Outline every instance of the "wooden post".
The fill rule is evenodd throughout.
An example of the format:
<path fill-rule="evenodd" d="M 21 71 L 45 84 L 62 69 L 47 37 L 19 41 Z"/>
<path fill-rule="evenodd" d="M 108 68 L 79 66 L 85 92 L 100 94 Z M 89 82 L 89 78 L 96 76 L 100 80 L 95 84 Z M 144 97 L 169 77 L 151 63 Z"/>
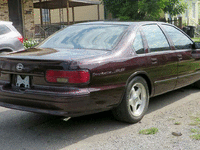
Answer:
<path fill-rule="evenodd" d="M 59 13 L 60 25 L 61 27 L 61 21 L 62 23 L 61 18 L 61 8 L 59 8 Z"/>
<path fill-rule="evenodd" d="M 98 20 L 100 20 L 100 8 L 98 3 L 97 8 Z"/>
<path fill-rule="evenodd" d="M 51 26 L 51 9 L 49 9 L 49 23 Z"/>
<path fill-rule="evenodd" d="M 67 11 L 67 25 L 69 25 L 69 0 L 67 0 L 67 9 L 66 7 Z"/>
<path fill-rule="evenodd" d="M 74 12 L 74 7 L 72 7 L 72 13 L 73 25 L 75 23 Z"/>
<path fill-rule="evenodd" d="M 40 20 L 41 26 L 43 26 L 43 22 L 42 9 L 42 5 L 41 7 L 42 0 L 39 0 L 40 4 Z"/>
<path fill-rule="evenodd" d="M 179 26 L 178 26 L 181 30 L 182 28 L 182 17 L 177 18 L 179 19 Z"/>
<path fill-rule="evenodd" d="M 168 20 L 168 23 L 170 23 L 170 19 L 168 18 L 167 22 Z"/>
<path fill-rule="evenodd" d="M 177 17 L 174 17 L 174 25 L 177 26 Z"/>

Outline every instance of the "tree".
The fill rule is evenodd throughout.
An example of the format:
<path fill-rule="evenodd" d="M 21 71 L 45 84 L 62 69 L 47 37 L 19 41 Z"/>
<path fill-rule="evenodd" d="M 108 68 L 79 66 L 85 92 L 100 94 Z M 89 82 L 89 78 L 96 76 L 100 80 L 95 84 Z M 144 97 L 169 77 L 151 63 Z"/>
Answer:
<path fill-rule="evenodd" d="M 174 16 L 176 15 L 184 12 L 186 8 L 186 4 L 184 3 L 182 3 L 178 0 L 102 0 L 107 10 L 112 14 L 114 18 L 120 18 L 120 20 L 156 20 L 160 18 L 161 11 L 162 12 L 168 13 L 172 16 Z"/>
<path fill-rule="evenodd" d="M 178 0 L 168 0 L 165 5 L 165 8 L 162 10 L 166 13 L 167 13 L 172 17 L 182 13 L 185 12 L 186 8 L 187 8 L 187 4 L 182 2 L 182 3 Z"/>

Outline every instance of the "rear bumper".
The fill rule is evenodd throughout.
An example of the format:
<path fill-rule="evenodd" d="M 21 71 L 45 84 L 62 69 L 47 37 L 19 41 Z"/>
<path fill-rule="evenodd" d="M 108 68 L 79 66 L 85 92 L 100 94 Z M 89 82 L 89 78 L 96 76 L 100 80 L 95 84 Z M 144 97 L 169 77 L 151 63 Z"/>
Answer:
<path fill-rule="evenodd" d="M 62 89 L 60 93 L 58 89 L 54 91 L 50 91 L 38 88 L 34 89 L 28 89 L 24 91 L 19 91 L 14 90 L 8 86 L 0 85 L 0 106 L 20 110 L 39 113 L 44 113 L 54 115 L 64 116 L 68 117 L 72 117 L 95 113 L 111 109 L 115 106 L 120 102 L 124 87 L 120 87 L 104 90 L 92 88 L 66 88 L 66 90 Z"/>

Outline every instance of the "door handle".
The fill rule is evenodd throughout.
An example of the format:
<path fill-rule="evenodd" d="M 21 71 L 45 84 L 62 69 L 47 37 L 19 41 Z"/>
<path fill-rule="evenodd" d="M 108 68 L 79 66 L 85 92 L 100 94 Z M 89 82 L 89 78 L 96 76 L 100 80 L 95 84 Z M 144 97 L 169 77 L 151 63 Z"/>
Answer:
<path fill-rule="evenodd" d="M 151 58 L 152 65 L 153 64 L 157 64 L 157 58 Z"/>
<path fill-rule="evenodd" d="M 178 56 L 179 61 L 182 60 L 182 55 L 180 54 L 176 55 Z"/>

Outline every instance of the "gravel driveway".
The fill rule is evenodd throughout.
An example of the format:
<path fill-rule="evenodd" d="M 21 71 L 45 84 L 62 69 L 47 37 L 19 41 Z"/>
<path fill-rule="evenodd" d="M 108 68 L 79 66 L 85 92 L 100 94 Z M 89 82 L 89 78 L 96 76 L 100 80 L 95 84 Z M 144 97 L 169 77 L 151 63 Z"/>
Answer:
<path fill-rule="evenodd" d="M 140 123 L 134 124 L 128 124 L 116 121 L 109 112 L 100 113 L 71 119 L 67 121 L 63 121 L 61 118 L 53 116 L 36 114 L 8 109 L 0 107 L 0 138 L 1 136 L 0 145 L 0 150 L 9 150 L 13 149 L 28 150 L 32 150 L 36 149 L 43 150 L 108 150 L 166 150 L 200 150 L 200 140 L 192 139 L 190 136 L 194 134 L 190 129 L 200 129 L 199 123 L 194 125 L 195 117 L 200 117 L 200 90 L 194 88 L 189 86 L 151 99 L 149 109 L 147 113 Z M 158 132 L 153 135 L 145 135 L 139 134 L 139 130 L 150 128 L 152 127 L 158 128 Z M 172 132 L 181 132 L 182 136 L 176 136 L 172 135 Z M 175 125 L 176 121 L 180 123 L 180 125 Z"/>
<path fill-rule="evenodd" d="M 123 149 L 140 150 L 138 149 L 145 150 L 147 149 L 154 150 L 200 150 L 200 140 L 195 140 L 190 137 L 192 134 L 191 129 L 200 129 L 200 121 L 199 123 L 199 127 L 196 125 L 189 125 L 194 122 L 194 117 L 200 117 L 200 91 L 190 86 L 177 90 L 151 99 L 148 113 L 145 116 L 140 123 L 129 125 L 117 124 L 123 128 L 102 133 L 96 134 L 78 142 L 70 146 L 63 149 L 82 149 L 86 150 L 90 149 L 92 150 L 97 149 L 101 150 L 110 149 L 116 149 L 125 150 Z M 158 133 L 151 135 L 142 135 L 138 133 L 140 130 L 149 128 L 154 127 L 158 128 Z M 181 132 L 182 136 L 176 136 L 172 135 L 172 132 Z M 95 133 L 96 128 L 91 128 Z M 175 123 L 180 123 L 180 125 L 175 125 Z M 117 126 L 115 124 L 114 128 Z"/>

